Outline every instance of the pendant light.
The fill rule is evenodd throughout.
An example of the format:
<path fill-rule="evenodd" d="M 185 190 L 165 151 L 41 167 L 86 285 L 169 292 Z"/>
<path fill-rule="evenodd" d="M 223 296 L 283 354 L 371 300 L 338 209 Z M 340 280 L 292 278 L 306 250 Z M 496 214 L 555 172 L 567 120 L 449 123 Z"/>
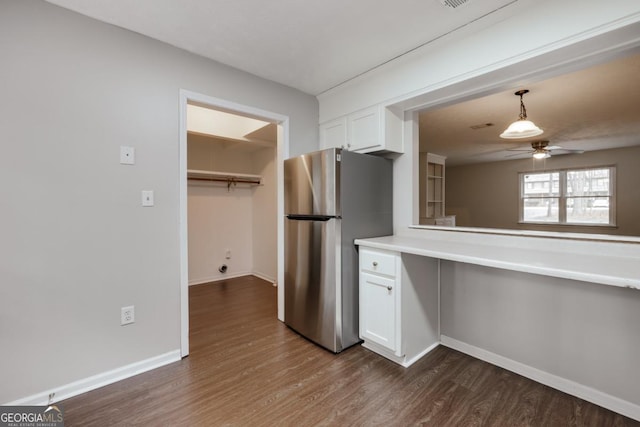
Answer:
<path fill-rule="evenodd" d="M 510 139 L 517 139 L 537 136 L 542 134 L 543 130 L 539 128 L 532 122 L 527 119 L 526 109 L 523 100 L 523 95 L 530 91 L 526 89 L 515 92 L 515 95 L 520 97 L 520 112 L 519 119 L 511 124 L 500 136 L 501 138 Z"/>

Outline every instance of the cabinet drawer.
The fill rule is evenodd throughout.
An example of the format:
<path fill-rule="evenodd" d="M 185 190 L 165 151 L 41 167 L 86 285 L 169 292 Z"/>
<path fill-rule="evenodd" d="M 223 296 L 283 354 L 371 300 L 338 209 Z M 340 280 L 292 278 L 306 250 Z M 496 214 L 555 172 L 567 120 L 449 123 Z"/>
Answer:
<path fill-rule="evenodd" d="M 360 251 L 360 269 L 363 271 L 394 277 L 396 276 L 396 255 L 392 253 L 376 250 L 372 250 L 361 248 Z"/>

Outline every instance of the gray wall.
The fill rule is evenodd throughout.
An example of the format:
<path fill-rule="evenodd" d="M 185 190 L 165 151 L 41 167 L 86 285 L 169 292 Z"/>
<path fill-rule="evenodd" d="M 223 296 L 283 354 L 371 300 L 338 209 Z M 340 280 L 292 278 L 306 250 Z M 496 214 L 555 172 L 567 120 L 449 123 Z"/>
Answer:
<path fill-rule="evenodd" d="M 2 149 L 0 157 L 0 339 L 3 349 L 0 367 L 0 403 L 4 403 L 180 348 L 179 296 L 178 191 L 179 92 L 180 88 L 290 116 L 291 155 L 317 149 L 318 104 L 314 97 L 213 62 L 150 39 L 35 0 L 0 0 L 0 52 L 2 56 L 0 118 Z M 136 147 L 136 166 L 119 165 L 119 145 Z M 120 327 L 120 307 L 134 303 L 136 308 L 136 324 Z M 155 189 L 155 208 L 140 207 L 140 190 Z"/>
<path fill-rule="evenodd" d="M 640 222 L 637 217 L 640 208 L 640 145 L 631 147 L 603 150 L 581 154 L 553 156 L 543 162 L 528 159 L 485 163 L 446 168 L 446 212 L 450 215 L 456 215 L 456 226 L 577 232 L 640 236 Z M 601 166 L 612 165 L 617 166 L 616 188 L 617 192 L 617 227 L 591 227 L 518 224 L 518 212 L 519 194 L 518 173 L 537 170 L 579 167 Z"/>
<path fill-rule="evenodd" d="M 524 364 L 578 383 L 638 405 L 640 401 L 638 390 L 640 372 L 637 368 L 637 355 L 640 350 L 637 328 L 640 323 L 640 292 L 634 290 L 502 270 L 468 264 L 441 261 L 441 334 Z"/>

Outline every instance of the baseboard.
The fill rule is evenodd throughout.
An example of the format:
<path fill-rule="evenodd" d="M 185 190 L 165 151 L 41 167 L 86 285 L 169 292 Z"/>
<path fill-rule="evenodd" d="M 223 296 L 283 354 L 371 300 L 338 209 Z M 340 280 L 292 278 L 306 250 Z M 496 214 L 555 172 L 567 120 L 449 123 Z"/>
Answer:
<path fill-rule="evenodd" d="M 430 352 L 436 348 L 440 345 L 440 342 L 435 342 L 430 346 L 425 349 L 421 352 L 412 358 L 407 360 L 401 365 L 405 367 L 405 368 L 410 366 L 416 362 Z"/>
<path fill-rule="evenodd" d="M 268 275 L 255 271 L 254 270 L 251 274 L 263 280 L 267 281 L 271 283 L 275 286 L 278 284 L 276 284 L 277 280 L 276 279 Z"/>
<path fill-rule="evenodd" d="M 397 356 L 385 348 L 374 343 L 365 341 L 361 345 L 365 348 L 378 354 L 406 368 L 407 368 L 413 364 L 440 345 L 440 343 L 436 342 L 427 348 L 422 351 L 411 359 L 409 359 L 405 356 Z"/>
<path fill-rule="evenodd" d="M 589 387 L 541 370 L 460 341 L 459 341 L 441 334 L 441 344 L 445 346 L 469 355 L 476 358 L 508 370 L 558 390 L 590 402 L 635 420 L 640 421 L 640 405 L 635 404 Z"/>
<path fill-rule="evenodd" d="M 116 369 L 99 374 L 48 390 L 11 402 L 4 404 L 9 406 L 22 405 L 45 405 L 49 403 L 49 395 L 54 394 L 52 402 L 57 402 L 110 384 L 136 375 L 180 360 L 181 358 L 179 349 L 170 352 L 124 366 Z"/>
<path fill-rule="evenodd" d="M 363 341 L 361 345 L 362 347 L 375 353 L 391 361 L 400 365 L 404 365 L 403 364 L 406 358 L 397 356 L 393 353 L 383 347 L 380 346 L 373 342 Z"/>
<path fill-rule="evenodd" d="M 227 273 L 214 276 L 209 276 L 209 277 L 190 280 L 188 284 L 190 286 L 202 284 L 212 282 L 240 277 L 250 275 L 254 273 L 247 271 L 241 272 L 231 274 L 227 274 Z"/>

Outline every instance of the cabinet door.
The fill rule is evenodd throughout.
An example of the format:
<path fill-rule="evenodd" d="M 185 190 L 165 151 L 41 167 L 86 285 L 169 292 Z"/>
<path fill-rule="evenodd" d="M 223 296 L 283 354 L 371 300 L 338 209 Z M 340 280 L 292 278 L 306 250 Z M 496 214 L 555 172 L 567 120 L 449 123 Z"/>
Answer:
<path fill-rule="evenodd" d="M 347 129 L 346 118 L 343 117 L 320 125 L 320 145 L 322 149 L 331 148 L 347 148 Z"/>
<path fill-rule="evenodd" d="M 379 150 L 382 144 L 380 130 L 381 127 L 379 107 L 375 106 L 355 113 L 348 116 L 349 135 L 348 137 L 350 145 L 347 147 L 353 151 L 365 152 Z"/>
<path fill-rule="evenodd" d="M 398 307 L 399 297 L 399 286 L 397 290 L 395 280 L 371 274 L 360 272 L 360 335 L 362 339 L 376 343 L 399 355 L 400 347 L 400 338 L 398 330 L 399 322 L 399 311 Z"/>

